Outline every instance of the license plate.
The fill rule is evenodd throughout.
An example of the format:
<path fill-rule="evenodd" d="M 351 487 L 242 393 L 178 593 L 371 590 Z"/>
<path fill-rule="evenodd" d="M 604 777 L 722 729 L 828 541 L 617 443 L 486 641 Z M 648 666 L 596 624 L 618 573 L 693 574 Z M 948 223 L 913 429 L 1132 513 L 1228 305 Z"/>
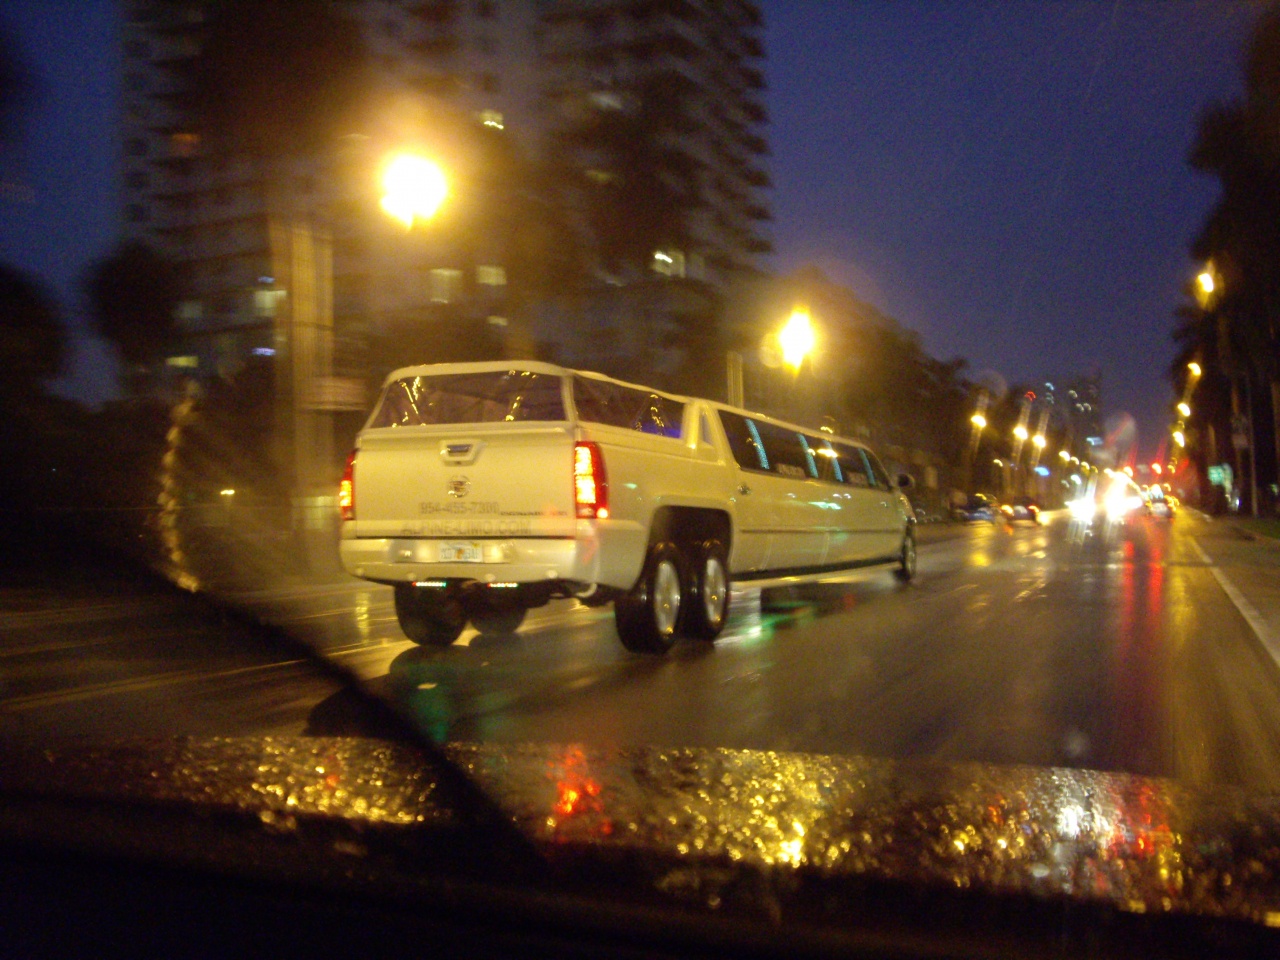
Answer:
<path fill-rule="evenodd" d="M 439 545 L 439 557 L 441 562 L 483 562 L 483 549 L 481 544 L 476 542 L 444 542 Z"/>

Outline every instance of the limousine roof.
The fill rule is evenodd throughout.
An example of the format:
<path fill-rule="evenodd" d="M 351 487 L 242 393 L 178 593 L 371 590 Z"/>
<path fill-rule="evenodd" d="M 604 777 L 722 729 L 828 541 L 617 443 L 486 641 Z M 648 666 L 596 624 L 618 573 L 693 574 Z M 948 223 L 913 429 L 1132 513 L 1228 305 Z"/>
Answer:
<path fill-rule="evenodd" d="M 831 440 L 860 447 L 868 447 L 863 442 L 812 427 L 808 427 L 718 401 L 685 395 L 645 385 L 617 379 L 598 372 L 571 368 L 536 360 L 497 360 L 487 361 L 428 364 L 403 367 L 391 371 L 384 380 L 383 387 L 407 377 L 428 376 L 461 373 L 501 372 L 514 369 L 556 376 L 581 376 L 650 392 L 684 403 L 703 402 L 716 409 L 739 414 L 760 422 L 767 422 L 806 434 L 819 434 Z"/>

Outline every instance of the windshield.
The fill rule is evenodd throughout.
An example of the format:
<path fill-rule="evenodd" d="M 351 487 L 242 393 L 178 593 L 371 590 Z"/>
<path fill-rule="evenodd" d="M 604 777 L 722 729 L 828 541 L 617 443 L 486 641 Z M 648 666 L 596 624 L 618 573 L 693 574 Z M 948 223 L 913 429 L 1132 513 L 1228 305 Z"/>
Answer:
<path fill-rule="evenodd" d="M 1261 3 L 482 3 L 95 2 L 81 14 L 22 0 L 0 18 L 0 358 L 0 419 L 6 462 L 0 484 L 0 745 L 153 737 L 384 737 L 358 702 L 373 697 L 426 743 L 489 750 L 555 745 L 558 824 L 596 803 L 577 750 L 721 750 L 1095 772 L 1264 796 L 1280 791 L 1280 241 L 1275 130 L 1280 129 L 1280 12 Z M 771 863 L 820 863 L 799 832 L 769 846 Z M 777 789 L 819 790 L 778 765 Z M 1079 831 L 1105 831 L 1077 810 Z"/>

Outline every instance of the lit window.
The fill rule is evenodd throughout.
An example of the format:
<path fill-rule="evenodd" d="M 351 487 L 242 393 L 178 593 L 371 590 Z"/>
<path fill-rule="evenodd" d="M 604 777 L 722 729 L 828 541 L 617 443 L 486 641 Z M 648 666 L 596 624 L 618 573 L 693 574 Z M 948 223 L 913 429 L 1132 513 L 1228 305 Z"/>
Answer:
<path fill-rule="evenodd" d="M 181 322 L 189 323 L 198 321 L 202 318 L 203 312 L 202 303 L 197 300 L 187 300 L 179 303 L 175 312 L 176 318 Z"/>
<path fill-rule="evenodd" d="M 462 271 L 448 268 L 438 268 L 430 271 L 430 290 L 432 302 L 446 303 L 456 301 L 460 297 L 462 290 Z"/>
<path fill-rule="evenodd" d="M 255 314 L 260 317 L 272 317 L 276 315 L 278 307 L 286 295 L 284 290 L 254 290 L 253 295 Z"/>
<path fill-rule="evenodd" d="M 651 267 L 655 272 L 672 277 L 685 277 L 685 257 L 682 251 L 673 249 L 654 251 Z"/>
<path fill-rule="evenodd" d="M 197 368 L 199 364 L 197 356 L 171 356 L 166 359 L 166 365 L 175 368 L 192 369 Z"/>
<path fill-rule="evenodd" d="M 608 91 L 596 91 L 591 93 L 589 98 L 593 106 L 599 109 L 612 110 L 618 110 L 622 109 L 622 100 L 618 94 Z"/>
<path fill-rule="evenodd" d="M 489 286 L 504 286 L 507 281 L 504 267 L 495 265 L 479 265 L 476 269 L 476 279 L 478 284 Z"/>

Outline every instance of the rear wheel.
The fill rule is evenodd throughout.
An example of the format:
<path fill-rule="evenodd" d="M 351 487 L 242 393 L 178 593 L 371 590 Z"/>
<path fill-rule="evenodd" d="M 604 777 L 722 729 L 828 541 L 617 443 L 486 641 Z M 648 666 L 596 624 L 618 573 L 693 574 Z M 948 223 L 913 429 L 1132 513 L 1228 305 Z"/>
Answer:
<path fill-rule="evenodd" d="M 904 536 L 900 556 L 898 568 L 894 571 L 896 576 L 903 582 L 910 582 L 916 576 L 917 566 L 916 541 L 913 531 L 908 531 Z"/>
<path fill-rule="evenodd" d="M 659 543 L 651 547 L 639 581 L 633 590 L 615 602 L 615 623 L 621 641 L 629 651 L 645 653 L 666 653 L 676 638 L 682 602 L 682 582 L 680 556 L 673 543 Z"/>
<path fill-rule="evenodd" d="M 395 608 L 398 621 L 402 631 L 409 639 L 418 644 L 441 647 L 451 645 L 458 637 L 466 625 L 466 613 L 452 588 L 423 588 L 408 584 L 399 584 L 394 587 Z"/>
<path fill-rule="evenodd" d="M 724 628 L 728 620 L 730 599 L 727 569 L 727 552 L 719 540 L 711 540 L 698 545 L 693 552 L 691 567 L 690 588 L 686 614 L 688 636 L 704 640 L 714 640 Z"/>

